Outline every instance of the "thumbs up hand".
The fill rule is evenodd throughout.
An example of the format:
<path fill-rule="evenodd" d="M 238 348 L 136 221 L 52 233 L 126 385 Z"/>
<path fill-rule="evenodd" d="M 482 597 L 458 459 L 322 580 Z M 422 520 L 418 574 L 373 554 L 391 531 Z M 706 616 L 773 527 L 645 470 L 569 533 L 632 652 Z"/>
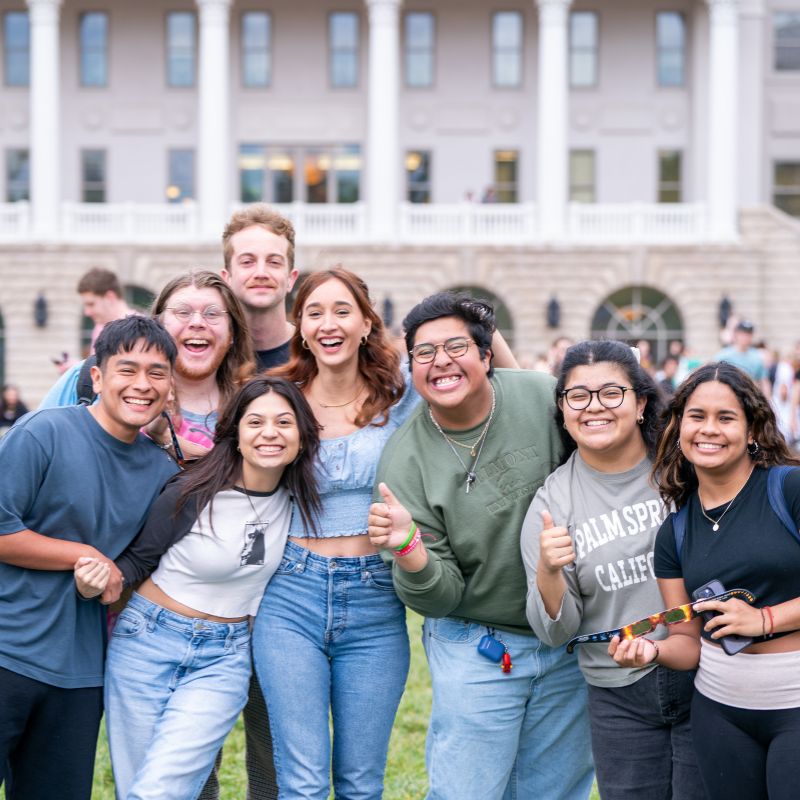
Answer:
<path fill-rule="evenodd" d="M 556 526 L 549 511 L 544 509 L 541 513 L 543 524 L 543 529 L 540 535 L 540 545 L 539 568 L 553 574 L 558 573 L 564 567 L 574 562 L 576 558 L 572 540 L 566 527 Z"/>
<path fill-rule="evenodd" d="M 368 532 L 372 545 L 386 549 L 395 549 L 404 543 L 408 537 L 412 519 L 410 512 L 400 503 L 385 483 L 380 483 L 378 488 L 383 501 L 371 504 L 368 520 Z"/>

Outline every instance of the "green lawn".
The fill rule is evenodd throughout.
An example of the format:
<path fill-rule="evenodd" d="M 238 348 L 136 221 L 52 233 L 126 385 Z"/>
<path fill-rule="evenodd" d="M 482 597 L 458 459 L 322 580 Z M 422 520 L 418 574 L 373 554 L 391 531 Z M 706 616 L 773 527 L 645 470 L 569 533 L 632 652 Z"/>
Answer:
<path fill-rule="evenodd" d="M 431 693 L 426 662 L 420 639 L 421 618 L 409 611 L 409 632 L 412 646 L 411 667 L 406 690 L 400 705 L 391 740 L 385 783 L 385 800 L 419 800 L 424 797 L 427 785 L 424 761 L 424 746 L 431 701 Z M 241 718 L 226 742 L 222 768 L 220 776 L 221 800 L 243 800 L 246 793 L 246 783 L 244 763 L 244 738 Z M 113 780 L 109 760 L 104 727 L 98 745 L 92 800 L 114 800 Z M 594 790 L 591 800 L 599 800 Z M 0 800 L 5 797 L 0 788 Z"/>

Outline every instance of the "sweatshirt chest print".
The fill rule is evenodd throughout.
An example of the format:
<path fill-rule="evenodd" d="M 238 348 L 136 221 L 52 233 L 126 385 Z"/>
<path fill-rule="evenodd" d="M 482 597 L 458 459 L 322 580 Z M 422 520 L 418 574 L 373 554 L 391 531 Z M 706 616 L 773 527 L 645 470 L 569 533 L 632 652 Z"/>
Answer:
<path fill-rule="evenodd" d="M 269 525 L 269 521 L 245 522 L 244 539 L 244 545 L 240 555 L 240 566 L 260 566 L 264 564 L 265 554 L 265 538 L 266 530 Z"/>
<path fill-rule="evenodd" d="M 545 473 L 534 445 L 509 452 L 480 467 L 477 471 L 477 482 L 490 487 L 495 499 L 487 503 L 487 510 L 494 514 L 498 514 L 508 507 L 522 500 L 528 501 L 540 484 Z"/>
<path fill-rule="evenodd" d="M 597 584 L 606 592 L 612 592 L 654 579 L 652 540 L 648 539 L 642 551 L 631 554 L 629 550 L 624 556 L 604 563 L 598 563 L 602 558 L 602 552 L 590 557 L 592 553 L 622 538 L 635 537 L 659 528 L 666 514 L 664 504 L 654 498 L 646 501 L 631 504 L 576 524 L 574 528 L 574 541 L 578 560 L 584 562 L 586 569 L 592 571 Z"/>

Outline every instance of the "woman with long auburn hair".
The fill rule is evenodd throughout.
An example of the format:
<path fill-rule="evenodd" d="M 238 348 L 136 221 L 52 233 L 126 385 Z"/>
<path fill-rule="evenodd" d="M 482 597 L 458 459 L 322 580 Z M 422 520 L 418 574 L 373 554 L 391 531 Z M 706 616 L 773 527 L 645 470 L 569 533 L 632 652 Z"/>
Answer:
<path fill-rule="evenodd" d="M 705 789 L 710 800 L 785 800 L 796 797 L 800 751 L 800 468 L 800 461 L 790 451 L 778 429 L 769 401 L 745 373 L 729 363 L 709 363 L 690 374 L 672 398 L 653 468 L 663 500 L 678 509 L 661 526 L 656 540 L 655 571 L 666 609 L 690 603 L 694 595 L 717 598 L 693 603 L 694 610 L 708 615 L 669 626 L 669 636 L 654 646 L 649 639 L 613 640 L 608 650 L 618 663 L 632 668 L 654 663 L 684 670 L 697 669 L 691 716 L 696 755 Z M 748 589 L 748 600 L 725 596 L 725 590 Z"/>
<path fill-rule="evenodd" d="M 272 372 L 297 384 L 309 402 L 320 427 L 320 447 L 316 467 L 323 509 L 313 517 L 315 534 L 305 530 L 298 515 L 293 516 L 284 557 L 262 601 L 254 628 L 254 662 L 269 710 L 280 799 L 328 799 L 331 767 L 336 798 L 380 798 L 382 791 L 385 762 L 392 725 L 405 683 L 409 659 L 404 607 L 394 592 L 391 572 L 369 542 L 366 526 L 376 467 L 384 445 L 416 404 L 417 396 L 405 388 L 399 358 L 370 302 L 367 287 L 359 277 L 339 266 L 311 274 L 300 287 L 293 309 L 296 330 L 290 345 L 290 363 Z M 329 717 L 333 718 L 333 747 L 329 730 Z"/>

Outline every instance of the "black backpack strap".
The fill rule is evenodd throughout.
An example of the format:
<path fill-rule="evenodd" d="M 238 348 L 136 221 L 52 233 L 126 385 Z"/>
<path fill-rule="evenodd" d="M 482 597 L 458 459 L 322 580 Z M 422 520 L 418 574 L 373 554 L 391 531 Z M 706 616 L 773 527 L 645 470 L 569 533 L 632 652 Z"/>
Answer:
<path fill-rule="evenodd" d="M 795 539 L 800 543 L 800 533 L 787 505 L 783 489 L 786 476 L 795 468 L 791 466 L 783 465 L 771 467 L 768 473 L 767 486 L 769 502 L 773 510 Z"/>
<path fill-rule="evenodd" d="M 682 549 L 685 537 L 686 529 L 686 523 L 688 511 L 688 504 L 684 504 L 679 511 L 671 513 L 672 524 L 675 542 L 676 554 L 679 564 L 682 564 Z"/>
<path fill-rule="evenodd" d="M 93 388 L 93 382 L 91 374 L 91 368 L 97 364 L 97 356 L 93 354 L 86 358 L 81 368 L 77 382 L 76 389 L 78 400 L 78 404 L 87 406 L 92 405 L 96 397 L 96 394 Z"/>

